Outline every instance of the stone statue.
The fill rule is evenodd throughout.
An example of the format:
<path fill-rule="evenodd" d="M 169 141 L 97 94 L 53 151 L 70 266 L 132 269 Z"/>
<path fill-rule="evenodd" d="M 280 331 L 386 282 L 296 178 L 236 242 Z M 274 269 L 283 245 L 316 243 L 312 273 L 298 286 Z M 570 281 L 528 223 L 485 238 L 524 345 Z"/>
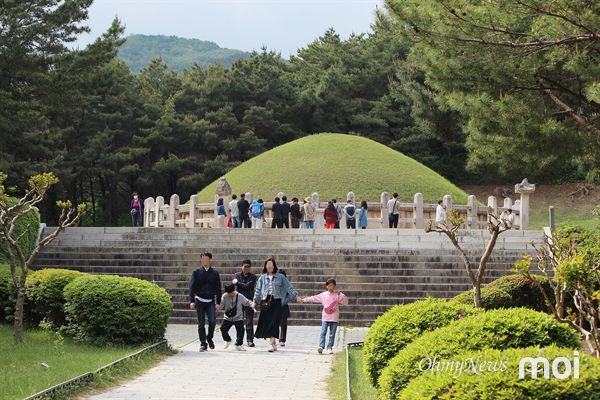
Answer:
<path fill-rule="evenodd" d="M 230 196 L 232 192 L 231 186 L 229 184 L 224 177 L 222 178 L 221 178 L 217 184 L 216 189 L 216 194 L 219 196 Z"/>

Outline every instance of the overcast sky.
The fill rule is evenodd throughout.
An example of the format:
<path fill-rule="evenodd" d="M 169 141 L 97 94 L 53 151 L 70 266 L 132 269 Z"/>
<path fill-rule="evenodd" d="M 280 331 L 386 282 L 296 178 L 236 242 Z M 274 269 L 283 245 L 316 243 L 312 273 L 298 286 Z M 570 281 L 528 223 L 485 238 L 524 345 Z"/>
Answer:
<path fill-rule="evenodd" d="M 213 41 L 222 47 L 249 51 L 259 49 L 264 45 L 271 50 L 280 51 L 286 58 L 318 37 L 331 26 L 345 39 L 351 33 L 365 33 L 370 31 L 370 25 L 373 21 L 376 6 L 382 7 L 383 0 L 95 0 L 89 11 L 89 18 L 87 25 L 92 29 L 90 34 L 82 35 L 75 45 L 82 47 L 91 42 L 108 28 L 114 17 L 118 16 L 126 28 L 126 36 L 130 34 L 159 34 Z"/>

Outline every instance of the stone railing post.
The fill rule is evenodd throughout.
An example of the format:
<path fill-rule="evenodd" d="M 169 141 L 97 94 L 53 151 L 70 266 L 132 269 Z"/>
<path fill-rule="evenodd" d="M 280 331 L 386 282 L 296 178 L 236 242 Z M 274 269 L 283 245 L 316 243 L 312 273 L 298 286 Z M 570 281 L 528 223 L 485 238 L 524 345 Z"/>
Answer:
<path fill-rule="evenodd" d="M 154 209 L 154 199 L 151 197 L 144 200 L 144 207 L 143 226 L 146 227 L 150 227 L 153 220 L 151 220 L 150 216 L 153 215 Z"/>
<path fill-rule="evenodd" d="M 423 200 L 423 195 L 420 193 L 416 193 L 414 196 L 413 217 L 414 221 L 414 225 L 416 229 L 424 229 L 424 214 L 423 207 L 424 209 Z"/>
<path fill-rule="evenodd" d="M 385 225 L 388 223 L 389 218 L 388 206 L 387 206 L 389 199 L 389 193 L 387 192 L 382 192 L 380 198 L 381 213 L 380 211 L 381 219 L 381 228 L 385 228 L 389 225 Z"/>
<path fill-rule="evenodd" d="M 478 209 L 476 197 L 475 195 L 468 195 L 467 212 L 467 216 L 466 220 L 468 229 L 477 229 L 478 227 L 477 220 L 478 222 Z"/>
<path fill-rule="evenodd" d="M 324 226 L 323 215 L 323 211 L 320 207 L 320 198 L 318 193 L 314 192 L 311 197 L 312 197 L 312 202 L 315 209 L 315 224 L 314 222 L 315 229 L 322 229 Z"/>
<path fill-rule="evenodd" d="M 163 215 L 164 199 L 161 195 L 156 198 L 155 207 L 155 222 L 154 226 L 158 228 L 161 227 L 163 219 Z"/>
<path fill-rule="evenodd" d="M 443 201 L 443 205 L 445 209 L 447 220 L 450 216 L 453 209 L 453 200 L 451 195 L 445 195 L 442 200 Z M 452 224 L 448 223 L 449 227 Z"/>
<path fill-rule="evenodd" d="M 513 203 L 511 198 L 504 198 L 503 203 L 503 208 L 506 209 L 512 209 Z"/>
<path fill-rule="evenodd" d="M 487 204 L 488 208 L 491 208 L 493 213 L 496 217 L 499 217 L 498 213 L 498 209 L 497 198 L 494 196 L 489 196 L 488 199 Z"/>
<path fill-rule="evenodd" d="M 522 182 L 515 185 L 515 193 L 521 194 L 519 207 L 520 221 L 520 229 L 524 230 L 528 230 L 529 218 L 529 195 L 535 192 L 535 184 L 530 184 L 525 177 Z"/>
<path fill-rule="evenodd" d="M 180 203 L 179 197 L 177 194 L 173 194 L 170 198 L 169 208 L 167 211 L 167 218 L 165 226 L 168 227 L 176 227 L 176 221 L 179 217 L 179 212 L 178 208 Z"/>
<path fill-rule="evenodd" d="M 190 197 L 189 206 L 189 219 L 186 227 L 189 228 L 194 228 L 196 225 L 196 220 L 198 217 L 198 211 L 197 206 L 198 204 L 197 195 L 193 195 Z"/>

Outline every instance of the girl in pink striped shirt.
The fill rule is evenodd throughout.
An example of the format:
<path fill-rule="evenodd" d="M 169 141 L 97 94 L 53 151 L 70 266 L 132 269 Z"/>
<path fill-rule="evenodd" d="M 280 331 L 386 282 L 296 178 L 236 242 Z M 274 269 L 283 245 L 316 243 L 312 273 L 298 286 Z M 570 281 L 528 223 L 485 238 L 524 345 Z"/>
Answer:
<path fill-rule="evenodd" d="M 339 321 L 339 304 L 348 304 L 348 299 L 343 293 L 335 291 L 336 285 L 335 279 L 329 278 L 326 282 L 326 286 L 327 290 L 317 295 L 303 298 L 302 303 L 319 303 L 323 305 L 322 318 L 322 326 L 318 351 L 319 354 L 322 354 L 325 347 L 325 340 L 327 333 L 328 328 L 329 330 L 329 339 L 327 345 L 327 354 L 333 354 L 333 346 L 337 328 Z"/>

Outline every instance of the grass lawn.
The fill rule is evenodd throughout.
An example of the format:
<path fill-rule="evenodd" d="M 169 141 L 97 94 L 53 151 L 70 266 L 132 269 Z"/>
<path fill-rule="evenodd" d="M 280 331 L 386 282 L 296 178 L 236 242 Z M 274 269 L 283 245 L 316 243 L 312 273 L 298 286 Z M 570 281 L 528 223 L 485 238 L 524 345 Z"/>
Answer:
<path fill-rule="evenodd" d="M 252 192 L 255 197 L 271 201 L 280 190 L 290 198 L 294 196 L 301 198 L 318 191 L 322 202 L 333 198 L 345 200 L 348 192 L 353 190 L 357 200 L 379 201 L 382 191 L 399 193 L 401 202 L 413 202 L 414 194 L 418 192 L 423 193 L 425 202 L 433 203 L 446 194 L 451 194 L 456 204 L 466 204 L 467 196 L 462 190 L 426 166 L 384 145 L 363 137 L 339 134 L 318 134 L 305 137 L 272 149 L 249 160 L 224 175 L 235 193 Z M 213 202 L 217 181 L 210 184 L 199 193 L 199 201 L 204 202 Z"/>
<path fill-rule="evenodd" d="M 0 325 L 0 368 L 2 372 L 0 376 L 0 400 L 23 398 L 74 377 L 94 370 L 133 352 L 144 346 L 132 347 L 126 346 L 97 347 L 76 342 L 68 338 L 63 338 L 51 332 L 39 330 L 28 330 L 25 334 L 25 342 L 19 345 L 15 344 L 11 325 Z M 103 380 L 110 383 L 114 380 L 110 375 Z M 93 383 L 98 387 L 102 387 L 102 379 L 99 383 Z M 141 365 L 145 369 L 151 365 Z M 41 364 L 47 364 L 47 368 Z"/>
<path fill-rule="evenodd" d="M 373 400 L 377 398 L 376 389 L 371 386 L 366 377 L 363 371 L 363 363 L 362 348 L 350 348 L 349 353 L 351 393 L 352 400 Z M 330 396 L 330 400 L 346 400 L 346 363 L 345 352 L 340 352 L 335 355 L 335 359 L 333 367 L 333 372 L 328 384 Z"/>

